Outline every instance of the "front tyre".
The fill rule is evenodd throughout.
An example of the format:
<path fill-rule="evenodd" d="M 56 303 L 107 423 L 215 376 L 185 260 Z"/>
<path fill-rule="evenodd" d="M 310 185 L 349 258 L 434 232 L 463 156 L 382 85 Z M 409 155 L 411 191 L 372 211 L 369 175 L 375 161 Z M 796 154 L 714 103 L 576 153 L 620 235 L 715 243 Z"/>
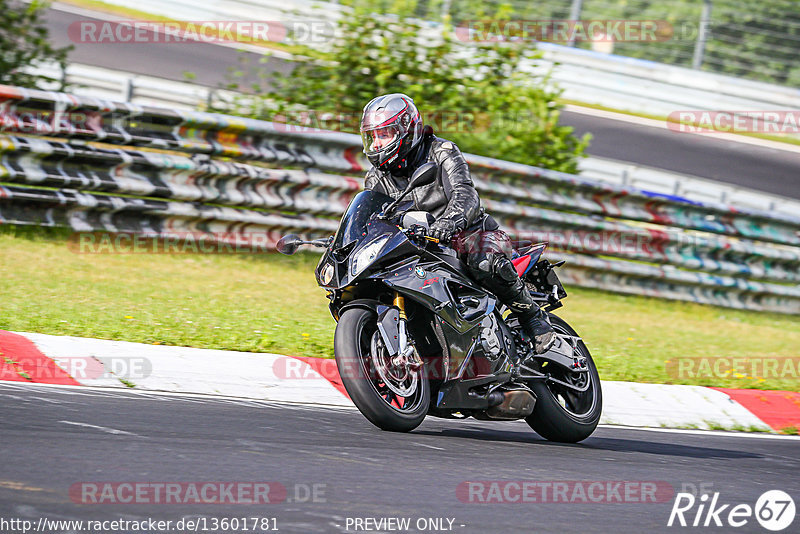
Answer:
<path fill-rule="evenodd" d="M 583 341 L 579 341 L 576 346 L 580 356 L 585 357 L 588 365 L 588 372 L 579 375 L 562 368 L 554 368 L 552 372 L 555 377 L 565 382 L 583 387 L 586 379 L 590 382 L 585 392 L 577 393 L 569 388 L 554 382 L 541 380 L 532 380 L 527 383 L 538 397 L 533 412 L 526 420 L 533 430 L 546 439 L 559 442 L 574 443 L 584 440 L 592 434 L 599 422 L 602 410 L 602 394 L 600 381 L 597 369 Z M 549 315 L 551 323 L 557 334 L 579 337 L 575 331 L 562 319 L 554 315 Z"/>
<path fill-rule="evenodd" d="M 391 359 L 383 346 L 377 326 L 377 315 L 371 309 L 351 308 L 342 313 L 337 324 L 334 341 L 334 351 L 337 365 L 344 387 L 358 409 L 369 421 L 382 430 L 402 432 L 408 432 L 421 424 L 426 415 L 430 399 L 430 387 L 423 369 L 413 370 L 406 367 L 393 366 Z"/>

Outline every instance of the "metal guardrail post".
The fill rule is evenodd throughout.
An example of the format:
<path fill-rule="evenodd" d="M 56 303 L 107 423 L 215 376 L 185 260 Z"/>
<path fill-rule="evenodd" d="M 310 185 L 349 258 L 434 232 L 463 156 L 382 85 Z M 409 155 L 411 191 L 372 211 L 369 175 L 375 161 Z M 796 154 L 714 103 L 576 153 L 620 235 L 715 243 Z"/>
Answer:
<path fill-rule="evenodd" d="M 131 102 L 133 99 L 135 90 L 134 79 L 133 77 L 129 77 L 125 79 L 123 90 L 123 101 L 127 102 Z"/>
<path fill-rule="evenodd" d="M 707 33 L 711 15 L 712 7 L 712 0 L 704 0 L 700 21 L 700 25 L 698 29 L 698 34 L 693 56 L 692 68 L 699 70 L 702 66 L 704 55 L 705 46 L 707 38 Z"/>
<path fill-rule="evenodd" d="M 570 11 L 570 21 L 574 23 L 576 21 L 580 18 L 581 13 L 582 9 L 583 0 L 573 0 Z M 575 36 L 576 32 L 573 31 L 569 40 L 566 45 L 570 47 L 575 47 Z"/>
<path fill-rule="evenodd" d="M 59 78 L 60 84 L 60 90 L 64 90 L 64 89 L 68 84 L 68 77 L 67 68 L 65 64 L 59 64 L 60 74 Z"/>
<path fill-rule="evenodd" d="M 450 19 L 451 0 L 443 0 L 441 10 L 441 17 L 442 21 L 446 21 L 449 17 Z"/>

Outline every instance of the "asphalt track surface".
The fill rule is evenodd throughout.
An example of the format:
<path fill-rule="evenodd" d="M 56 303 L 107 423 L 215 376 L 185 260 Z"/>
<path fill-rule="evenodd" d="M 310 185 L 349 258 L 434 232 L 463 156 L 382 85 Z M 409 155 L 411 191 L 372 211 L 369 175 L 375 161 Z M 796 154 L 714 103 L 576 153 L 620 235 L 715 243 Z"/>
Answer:
<path fill-rule="evenodd" d="M 720 503 L 754 503 L 765 490 L 782 489 L 800 503 L 800 438 L 755 438 L 739 434 L 660 432 L 603 427 L 581 444 L 568 445 L 545 442 L 520 422 L 455 421 L 429 418 L 415 432 L 404 434 L 382 432 L 372 426 L 355 410 L 206 397 L 5 383 L 0 385 L 0 408 L 5 414 L 0 425 L 4 453 L 0 470 L 0 517 L 26 519 L 132 520 L 260 516 L 276 518 L 280 532 L 348 532 L 346 518 L 409 517 L 413 523 L 422 518 L 453 518 L 453 532 L 602 532 L 635 533 L 666 530 L 673 499 L 657 503 L 468 503 L 457 498 L 456 488 L 463 481 L 661 481 L 676 489 L 701 487 L 720 494 Z M 228 504 L 75 504 L 68 493 L 73 484 L 92 481 L 125 482 L 273 481 L 287 487 L 288 502 L 259 505 Z M 305 502 L 305 489 L 319 484 L 316 502 Z M 766 532 L 752 519 L 740 532 Z"/>
<path fill-rule="evenodd" d="M 696 135 L 674 132 L 666 129 L 580 114 L 563 112 L 563 123 L 574 127 L 577 134 L 591 133 L 593 137 L 587 152 L 591 155 L 697 176 L 786 197 L 800 199 L 800 153 L 746 144 L 715 138 L 714 134 Z"/>
<path fill-rule="evenodd" d="M 578 134 L 593 133 L 593 140 L 588 150 L 589 154 L 702 177 L 789 197 L 800 198 L 800 154 L 791 152 L 716 139 L 712 135 L 704 136 L 681 134 L 662 128 L 634 124 L 572 112 L 562 112 L 562 123 L 574 127 Z M 194 73 L 196 83 L 212 87 L 222 87 L 229 79 L 228 72 L 239 65 L 239 57 L 250 57 L 250 65 L 257 65 L 257 55 L 238 51 L 234 48 L 202 43 L 130 43 L 108 44 L 72 43 L 67 34 L 68 25 L 89 17 L 53 10 L 49 10 L 46 17 L 52 40 L 60 46 L 71 44 L 76 46 L 70 57 L 74 62 L 182 81 L 186 72 Z M 291 69 L 291 64 L 281 59 L 271 58 L 259 68 L 265 72 L 279 71 L 285 73 Z M 252 69 L 243 80 L 250 84 L 260 79 Z"/>

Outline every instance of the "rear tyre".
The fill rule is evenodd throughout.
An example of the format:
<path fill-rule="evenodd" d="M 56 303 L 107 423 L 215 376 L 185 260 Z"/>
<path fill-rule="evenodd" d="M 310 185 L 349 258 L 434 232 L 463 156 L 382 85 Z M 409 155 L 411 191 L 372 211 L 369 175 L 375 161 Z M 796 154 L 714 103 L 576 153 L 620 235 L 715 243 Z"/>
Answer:
<path fill-rule="evenodd" d="M 527 382 L 538 398 L 532 414 L 525 419 L 532 429 L 547 440 L 570 443 L 574 443 L 584 440 L 592 434 L 599 422 L 602 410 L 602 393 L 598 372 L 589 352 L 582 340 L 576 346 L 580 355 L 586 358 L 589 371 L 582 376 L 559 367 L 554 369 L 553 373 L 562 372 L 557 378 L 570 383 L 581 384 L 582 380 L 589 380 L 589 387 L 584 393 L 578 393 L 561 385 L 539 379 Z M 558 334 L 579 337 L 577 333 L 563 320 L 554 315 L 549 315 L 552 326 Z"/>
<path fill-rule="evenodd" d="M 408 432 L 421 424 L 426 415 L 430 399 L 430 387 L 424 369 L 413 370 L 392 366 L 377 329 L 377 315 L 370 309 L 352 308 L 345 311 L 340 317 L 335 331 L 334 348 L 336 362 L 344 387 L 358 409 L 369 421 L 382 430 L 402 432 Z"/>

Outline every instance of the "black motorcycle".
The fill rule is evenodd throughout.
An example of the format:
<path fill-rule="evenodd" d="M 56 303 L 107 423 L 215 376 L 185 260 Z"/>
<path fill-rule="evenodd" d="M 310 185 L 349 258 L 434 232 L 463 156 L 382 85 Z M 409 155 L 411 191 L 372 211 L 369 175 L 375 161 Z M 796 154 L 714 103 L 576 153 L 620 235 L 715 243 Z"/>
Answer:
<path fill-rule="evenodd" d="M 559 266 L 540 258 L 546 243 L 519 246 L 513 262 L 534 298 L 547 312 L 558 339 L 552 348 L 543 354 L 535 354 L 530 340 L 522 332 L 516 315 L 470 278 L 454 250 L 423 234 L 431 218 L 427 213 L 403 211 L 401 202 L 413 188 L 434 182 L 437 169 L 433 162 L 417 169 L 400 199 L 372 191 L 359 192 L 352 200 L 334 237 L 306 242 L 291 233 L 278 242 L 278 251 L 292 255 L 302 243 L 327 248 L 314 273 L 320 286 L 327 290 L 331 312 L 337 323 L 334 341 L 335 358 L 344 386 L 355 405 L 368 420 L 383 430 L 409 431 L 420 425 L 426 415 L 448 418 L 474 418 L 484 420 L 524 420 L 540 435 L 552 441 L 577 442 L 589 437 L 599 423 L 602 406 L 601 386 L 597 370 L 585 343 L 567 323 L 549 312 L 559 307 L 566 293 L 553 268 Z"/>

